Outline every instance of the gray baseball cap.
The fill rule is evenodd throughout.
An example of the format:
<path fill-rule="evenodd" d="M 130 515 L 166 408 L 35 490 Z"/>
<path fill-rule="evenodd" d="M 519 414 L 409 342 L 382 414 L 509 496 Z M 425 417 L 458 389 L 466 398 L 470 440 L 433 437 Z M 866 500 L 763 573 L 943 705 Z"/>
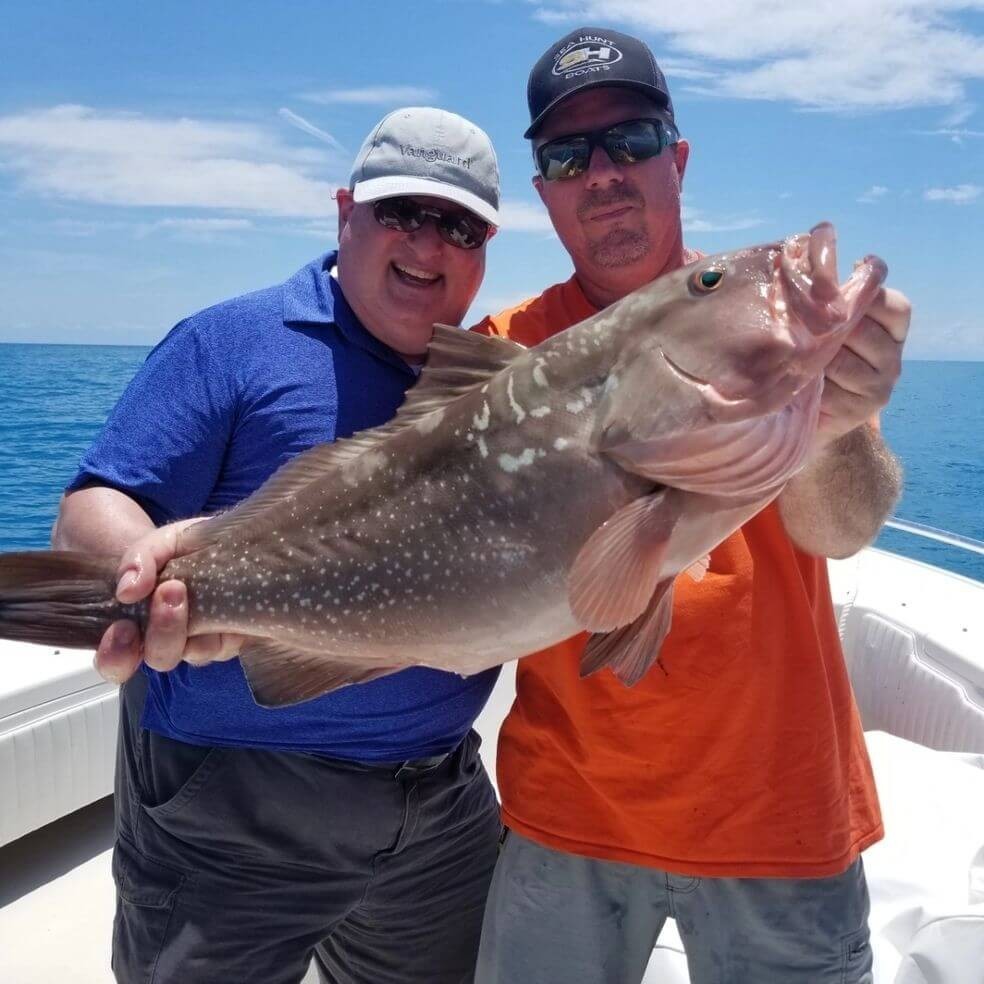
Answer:
<path fill-rule="evenodd" d="M 396 110 L 385 116 L 365 140 L 353 166 L 349 184 L 354 200 L 361 203 L 402 195 L 419 195 L 439 197 L 460 204 L 494 226 L 499 226 L 499 176 L 496 156 L 489 137 L 483 130 L 459 115 L 435 108 L 410 107 Z"/>

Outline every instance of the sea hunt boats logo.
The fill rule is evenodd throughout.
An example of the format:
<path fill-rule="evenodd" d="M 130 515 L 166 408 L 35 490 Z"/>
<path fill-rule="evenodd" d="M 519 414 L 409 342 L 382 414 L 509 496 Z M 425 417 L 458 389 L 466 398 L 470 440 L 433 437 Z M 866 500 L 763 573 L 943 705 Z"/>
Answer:
<path fill-rule="evenodd" d="M 405 157 L 421 158 L 428 163 L 439 161 L 470 169 L 471 158 L 463 158 L 435 148 L 425 148 L 408 145 L 400 145 L 401 154 Z"/>
<path fill-rule="evenodd" d="M 557 53 L 552 71 L 554 75 L 569 78 L 590 72 L 606 71 L 622 58 L 622 53 L 609 39 L 593 36 L 583 36 L 575 42 L 571 42 Z"/>

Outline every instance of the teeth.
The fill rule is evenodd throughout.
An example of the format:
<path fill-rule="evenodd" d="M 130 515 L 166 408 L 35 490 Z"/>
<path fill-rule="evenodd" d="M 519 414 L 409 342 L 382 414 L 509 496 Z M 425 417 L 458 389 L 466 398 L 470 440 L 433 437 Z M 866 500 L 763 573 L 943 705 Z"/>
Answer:
<path fill-rule="evenodd" d="M 429 271 L 394 262 L 394 266 L 397 270 L 415 278 L 432 282 L 438 280 L 440 275 L 431 273 Z"/>

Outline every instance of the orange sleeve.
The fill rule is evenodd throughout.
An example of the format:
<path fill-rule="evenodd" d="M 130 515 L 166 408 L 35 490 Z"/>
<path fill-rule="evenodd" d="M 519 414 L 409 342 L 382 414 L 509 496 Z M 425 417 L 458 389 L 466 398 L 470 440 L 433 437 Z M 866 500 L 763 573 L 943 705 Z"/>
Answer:
<path fill-rule="evenodd" d="M 490 315 L 473 325 L 469 330 L 486 335 L 505 336 L 506 332 L 502 330 L 496 318 Z"/>

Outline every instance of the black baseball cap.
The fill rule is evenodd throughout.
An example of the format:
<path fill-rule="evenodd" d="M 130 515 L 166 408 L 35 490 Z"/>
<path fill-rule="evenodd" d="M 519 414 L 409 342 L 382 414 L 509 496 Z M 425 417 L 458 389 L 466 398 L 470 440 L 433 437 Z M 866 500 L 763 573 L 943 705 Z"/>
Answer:
<path fill-rule="evenodd" d="M 638 39 L 615 31 L 600 28 L 584 27 L 570 32 L 549 48 L 537 61 L 530 73 L 527 94 L 531 122 L 523 137 L 531 139 L 548 114 L 563 100 L 576 92 L 600 85 L 619 86 L 635 89 L 650 97 L 660 110 L 659 114 L 675 125 L 674 112 L 665 78 L 648 46 Z"/>

